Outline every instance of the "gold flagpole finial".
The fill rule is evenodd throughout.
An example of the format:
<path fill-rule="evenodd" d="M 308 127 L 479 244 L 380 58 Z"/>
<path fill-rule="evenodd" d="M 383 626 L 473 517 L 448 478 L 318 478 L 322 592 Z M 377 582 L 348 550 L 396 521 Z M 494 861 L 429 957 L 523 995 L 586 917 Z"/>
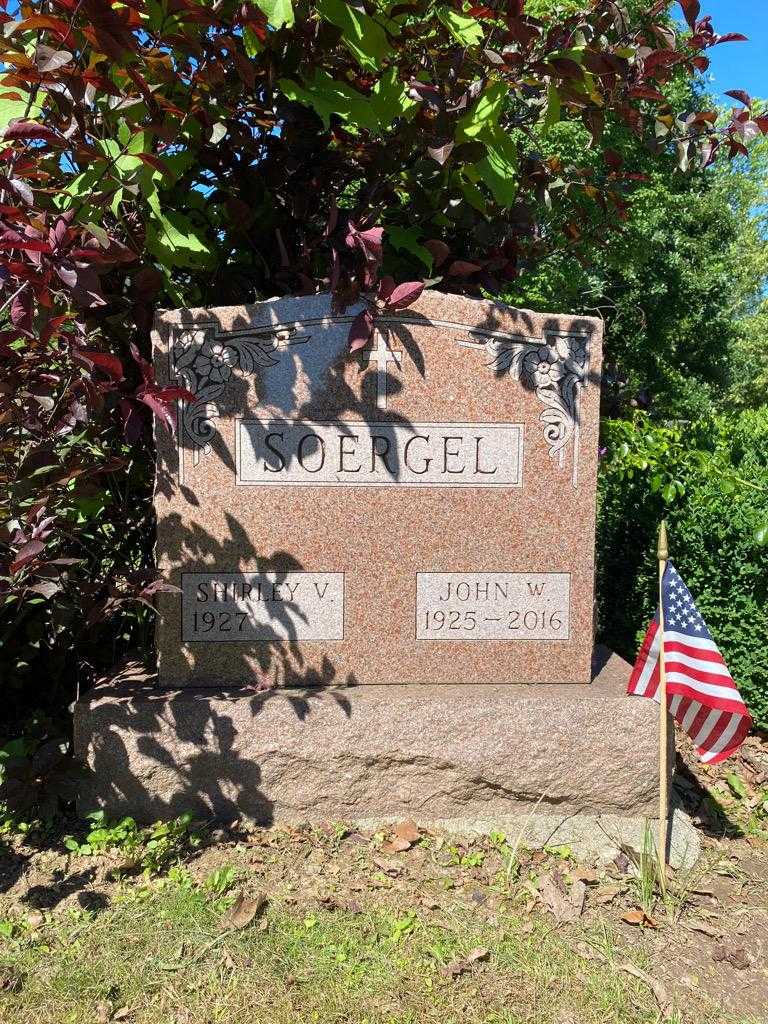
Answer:
<path fill-rule="evenodd" d="M 657 552 L 659 561 L 667 561 L 669 556 L 668 539 L 666 524 L 666 520 L 662 520 L 659 531 L 658 538 L 658 545 Z"/>

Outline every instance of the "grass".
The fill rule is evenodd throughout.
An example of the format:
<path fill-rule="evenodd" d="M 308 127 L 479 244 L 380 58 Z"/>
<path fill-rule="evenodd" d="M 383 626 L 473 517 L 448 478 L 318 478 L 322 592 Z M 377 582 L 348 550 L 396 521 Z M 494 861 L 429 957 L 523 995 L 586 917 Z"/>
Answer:
<path fill-rule="evenodd" d="M 698 949 L 685 925 L 689 895 L 723 873 L 710 859 L 694 873 L 673 875 L 665 900 L 660 897 L 650 834 L 635 874 L 613 866 L 585 871 L 590 883 L 585 913 L 569 925 L 539 894 L 542 878 L 570 888 L 581 870 L 567 846 L 529 852 L 500 832 L 467 841 L 423 833 L 400 855 L 387 852 L 387 830 L 367 835 L 342 827 L 239 831 L 190 843 L 188 828 L 171 824 L 122 837 L 126 824 L 96 821 L 82 827 L 77 835 L 36 845 L 23 836 L 13 839 L 0 862 L 0 1021 L 4 1024 L 214 1024 L 662 1024 L 756 1024 L 765 1017 L 748 1015 L 764 1001 L 759 970 L 702 986 L 712 969 L 713 939 Z M 728 859 L 725 866 L 750 881 L 747 901 L 725 895 L 717 922 L 734 948 L 742 942 L 727 920 L 735 906 L 758 928 L 763 920 L 752 903 L 764 896 L 762 861 L 745 871 Z M 738 1001 L 739 1017 L 725 1008 L 719 994 L 729 994 L 751 981 L 750 999 Z M 642 906 L 659 926 L 629 927 L 626 915 Z M 700 917 L 707 905 L 693 898 L 691 915 Z"/>
<path fill-rule="evenodd" d="M 15 923 L 0 944 L 0 977 L 6 985 L 0 996 L 0 1018 L 5 1024 L 78 1023 L 122 1018 L 138 1024 L 177 1024 L 215 1022 L 263 1024 L 424 1024 L 428 1022 L 472 1024 L 639 1024 L 659 1019 L 654 999 L 641 983 L 583 958 L 573 947 L 573 937 L 554 930 L 550 921 L 504 914 L 493 922 L 482 922 L 466 907 L 444 915 L 439 923 L 423 921 L 418 911 L 373 909 L 357 913 L 341 910 L 296 911 L 289 906 L 271 905 L 265 916 L 240 931 L 221 931 L 219 920 L 234 896 L 216 896 L 215 887 L 193 884 L 181 874 L 175 881 L 123 886 L 108 909 L 96 914 L 80 911 Z M 604 952 L 611 947 L 611 936 L 603 929 L 586 938 Z M 457 963 L 479 948 L 487 951 L 454 978 Z"/>

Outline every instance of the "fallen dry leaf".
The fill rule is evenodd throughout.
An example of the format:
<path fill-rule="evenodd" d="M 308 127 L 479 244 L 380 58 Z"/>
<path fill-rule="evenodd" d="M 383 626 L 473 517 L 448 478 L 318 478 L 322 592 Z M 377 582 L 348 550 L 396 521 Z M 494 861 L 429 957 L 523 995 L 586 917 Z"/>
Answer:
<path fill-rule="evenodd" d="M 599 879 L 598 872 L 593 868 L 576 868 L 569 873 L 574 880 L 580 880 L 588 884 L 596 883 Z"/>
<path fill-rule="evenodd" d="M 586 891 L 586 885 L 581 881 L 574 882 L 570 889 L 565 889 L 564 885 L 553 875 L 546 875 L 539 878 L 538 895 L 543 904 L 553 915 L 558 922 L 565 923 L 576 921 L 583 914 Z"/>
<path fill-rule="evenodd" d="M 12 968 L 8 967 L 0 968 L 0 991 L 15 993 L 21 991 L 23 984 L 23 975 Z"/>
<path fill-rule="evenodd" d="M 392 840 L 383 842 L 380 848 L 381 852 L 387 855 L 397 854 L 409 850 L 412 844 L 408 841 L 395 836 Z"/>
<path fill-rule="evenodd" d="M 112 1018 L 112 1021 L 116 1021 L 127 1020 L 131 1016 L 133 1012 L 131 1008 L 127 1007 L 122 1007 L 115 1012 Z"/>
<path fill-rule="evenodd" d="M 262 893 L 253 898 L 240 894 L 232 905 L 222 916 L 218 926 L 223 930 L 239 930 L 248 926 L 266 907 L 267 899 Z"/>
<path fill-rule="evenodd" d="M 634 926 L 649 927 L 655 930 L 658 926 L 656 921 L 640 908 L 628 911 L 620 918 L 624 922 Z"/>
<path fill-rule="evenodd" d="M 591 898 L 597 905 L 606 905 L 614 901 L 620 895 L 624 892 L 626 887 L 622 885 L 606 885 L 598 888 L 593 894 Z"/>
<path fill-rule="evenodd" d="M 373 864 L 386 874 L 392 876 L 399 875 L 402 871 L 402 865 L 392 861 L 387 861 L 381 858 L 376 857 L 372 857 Z"/>
<path fill-rule="evenodd" d="M 663 983 L 628 962 L 624 962 L 617 965 L 618 969 L 635 977 L 645 983 L 651 990 L 662 1014 L 663 1019 L 671 1020 L 674 1010 L 673 1005 L 668 991 Z"/>
<path fill-rule="evenodd" d="M 488 948 L 478 947 L 469 952 L 465 957 L 453 961 L 441 969 L 443 974 L 450 977 L 457 977 L 470 970 L 475 963 L 487 959 L 489 952 Z"/>
<path fill-rule="evenodd" d="M 619 852 L 614 859 L 614 863 L 620 873 L 625 874 L 628 872 L 630 864 L 630 858 L 623 852 Z"/>
<path fill-rule="evenodd" d="M 574 946 L 574 951 L 578 956 L 587 961 L 591 961 L 601 959 L 594 948 L 584 941 L 580 941 Z"/>
<path fill-rule="evenodd" d="M 393 830 L 395 837 L 412 845 L 421 838 L 421 833 L 419 829 L 412 820 L 408 820 L 397 825 Z"/>
<path fill-rule="evenodd" d="M 30 928 L 35 930 L 41 927 L 44 922 L 44 914 L 38 910 L 30 912 L 27 916 L 27 922 Z"/>

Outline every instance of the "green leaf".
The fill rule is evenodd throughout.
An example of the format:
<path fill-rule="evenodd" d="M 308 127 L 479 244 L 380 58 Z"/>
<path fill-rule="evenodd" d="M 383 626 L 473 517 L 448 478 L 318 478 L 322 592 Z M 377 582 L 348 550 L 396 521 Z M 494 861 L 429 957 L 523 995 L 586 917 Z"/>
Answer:
<path fill-rule="evenodd" d="M 422 232 L 416 228 L 405 228 L 394 226 L 385 228 L 385 234 L 393 248 L 399 251 L 406 251 L 412 254 L 424 264 L 428 272 L 431 272 L 433 264 L 433 256 L 418 240 Z"/>
<path fill-rule="evenodd" d="M 174 212 L 160 214 L 149 221 L 147 229 L 147 246 L 150 251 L 161 263 L 165 262 L 174 266 L 193 268 L 206 267 L 212 265 L 212 253 L 200 229 L 196 228 L 184 214 Z"/>
<path fill-rule="evenodd" d="M 35 120 L 42 114 L 42 105 L 38 102 L 33 102 L 27 113 L 28 99 L 26 98 L 20 99 L 0 98 L 0 130 L 4 131 L 11 121 L 18 119 Z M 17 88 L 13 92 L 21 92 Z"/>
<path fill-rule="evenodd" d="M 468 167 L 463 169 L 462 173 L 459 179 L 459 186 L 467 202 L 480 213 L 485 215 L 487 211 L 487 204 L 486 199 L 482 191 L 473 180 L 469 176 L 475 177 L 479 180 L 480 176 L 474 167 Z"/>
<path fill-rule="evenodd" d="M 741 799 L 748 797 L 748 790 L 742 778 L 735 773 L 731 772 L 726 777 L 726 781 L 733 794 Z"/>
<path fill-rule="evenodd" d="M 437 11 L 437 16 L 458 42 L 464 45 L 474 45 L 480 43 L 483 39 L 483 30 L 475 19 L 460 14 L 448 7 L 440 7 Z"/>
<path fill-rule="evenodd" d="M 475 165 L 482 180 L 489 189 L 497 203 L 503 207 L 510 207 L 514 202 L 518 192 L 517 171 L 517 149 L 512 141 L 499 130 L 495 135 L 492 142 L 486 143 L 487 157 Z"/>
<path fill-rule="evenodd" d="M 405 85 L 397 78 L 397 67 L 393 66 L 383 73 L 372 90 L 370 101 L 382 130 L 389 128 L 396 117 L 413 117 L 417 108 L 417 102 L 409 98 Z"/>
<path fill-rule="evenodd" d="M 295 19 L 293 8 L 292 0 L 256 0 L 258 6 L 264 13 L 267 17 L 269 23 L 273 28 L 278 29 L 284 26 L 290 27 L 294 25 Z"/>
<path fill-rule="evenodd" d="M 313 108 L 321 118 L 326 128 L 330 127 L 330 116 L 335 113 L 351 125 L 377 132 L 379 125 L 375 110 L 368 98 L 344 83 L 336 81 L 324 71 L 315 68 L 315 79 L 300 85 L 291 79 L 279 79 L 278 86 L 287 98 Z"/>
<path fill-rule="evenodd" d="M 764 546 L 768 546 L 768 524 L 767 524 L 760 527 L 754 531 L 754 538 L 757 544 Z"/>
<path fill-rule="evenodd" d="M 369 70 L 378 70 L 391 50 L 386 33 L 380 24 L 368 15 L 352 6 L 339 0 L 320 0 L 316 4 L 317 9 L 323 18 L 341 29 L 342 40 L 362 68 Z"/>
<path fill-rule="evenodd" d="M 505 82 L 496 82 L 489 85 L 482 93 L 473 108 L 457 122 L 456 140 L 461 142 L 485 136 L 491 138 L 497 126 L 508 89 Z"/>

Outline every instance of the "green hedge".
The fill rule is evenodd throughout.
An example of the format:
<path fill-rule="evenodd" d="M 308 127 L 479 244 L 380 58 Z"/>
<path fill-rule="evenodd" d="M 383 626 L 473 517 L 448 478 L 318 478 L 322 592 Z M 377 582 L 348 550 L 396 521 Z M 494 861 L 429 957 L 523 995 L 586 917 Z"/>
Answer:
<path fill-rule="evenodd" d="M 655 605 L 657 592 L 656 534 L 660 520 L 666 517 L 669 526 L 671 555 L 694 596 L 759 727 L 768 729 L 768 549 L 765 545 L 765 527 L 768 522 L 768 409 L 764 408 L 698 425 L 653 426 L 643 417 L 634 422 L 604 422 L 604 456 L 600 480 L 598 514 L 598 574 L 597 583 L 599 635 L 606 644 L 632 662 Z"/>

